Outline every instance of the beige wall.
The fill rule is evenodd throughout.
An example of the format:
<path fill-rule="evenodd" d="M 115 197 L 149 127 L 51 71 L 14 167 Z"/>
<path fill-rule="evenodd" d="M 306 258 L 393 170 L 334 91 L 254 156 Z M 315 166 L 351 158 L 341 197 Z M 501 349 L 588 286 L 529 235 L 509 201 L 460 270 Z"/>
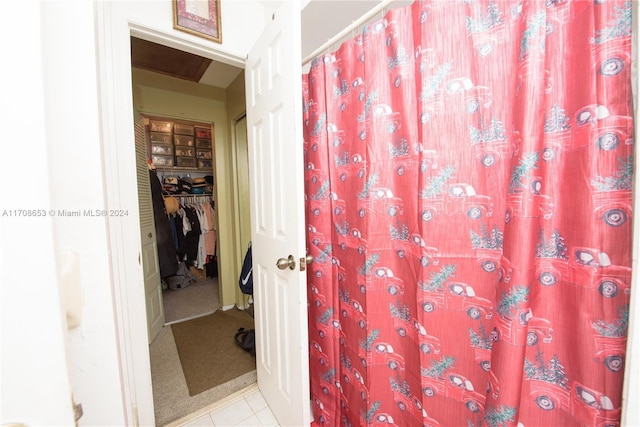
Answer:
<path fill-rule="evenodd" d="M 233 122 L 240 116 L 246 112 L 245 82 L 245 75 L 243 70 L 226 89 L 227 95 L 228 115 L 231 122 Z"/>
<path fill-rule="evenodd" d="M 132 69 L 133 109 L 143 114 L 210 123 L 214 126 L 214 168 L 216 211 L 218 219 L 218 245 L 220 302 L 223 307 L 243 304 L 236 292 L 238 280 L 238 266 L 239 262 L 236 247 L 236 224 L 235 201 L 233 195 L 234 169 L 233 152 L 229 127 L 227 90 L 203 85 L 142 70 Z"/>
<path fill-rule="evenodd" d="M 246 118 L 242 119 L 246 113 L 245 76 L 242 71 L 227 89 L 228 110 L 230 139 L 233 143 L 234 187 L 235 202 L 234 207 L 236 213 L 235 217 L 237 221 L 236 232 L 236 254 L 240 261 L 236 276 L 239 277 L 242 264 L 249 243 L 251 239 L 249 189 L 248 152 L 246 129 Z M 243 301 L 242 305 L 246 306 L 248 299 L 237 287 L 236 291 L 239 300 Z"/>

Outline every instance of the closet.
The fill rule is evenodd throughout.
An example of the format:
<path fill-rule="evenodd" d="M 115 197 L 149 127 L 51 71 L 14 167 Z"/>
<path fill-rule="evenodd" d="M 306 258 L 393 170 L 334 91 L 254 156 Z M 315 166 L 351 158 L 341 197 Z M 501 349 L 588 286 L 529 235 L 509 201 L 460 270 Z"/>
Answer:
<path fill-rule="evenodd" d="M 184 262 L 193 277 L 199 280 L 217 276 L 217 249 L 214 186 L 213 155 L 213 127 L 209 124 L 184 120 L 178 120 L 154 116 L 144 116 L 148 158 L 148 162 L 162 184 L 162 192 L 164 199 L 174 199 L 164 205 L 172 207 L 168 213 L 172 241 L 179 263 Z M 163 288 L 175 288 L 166 282 L 163 276 Z"/>

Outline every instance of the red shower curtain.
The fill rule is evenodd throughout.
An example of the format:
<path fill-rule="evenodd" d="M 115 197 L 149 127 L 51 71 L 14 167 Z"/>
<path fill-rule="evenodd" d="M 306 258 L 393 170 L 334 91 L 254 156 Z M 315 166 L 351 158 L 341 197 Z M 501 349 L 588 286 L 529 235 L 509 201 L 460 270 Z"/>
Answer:
<path fill-rule="evenodd" d="M 631 2 L 608 0 L 579 1 L 559 0 L 432 0 L 392 10 L 334 51 L 315 59 L 303 79 L 306 183 L 307 244 L 314 261 L 308 270 L 311 393 L 316 423 L 328 426 L 396 425 L 401 426 L 618 426 L 620 418 L 630 287 L 632 205 Z"/>

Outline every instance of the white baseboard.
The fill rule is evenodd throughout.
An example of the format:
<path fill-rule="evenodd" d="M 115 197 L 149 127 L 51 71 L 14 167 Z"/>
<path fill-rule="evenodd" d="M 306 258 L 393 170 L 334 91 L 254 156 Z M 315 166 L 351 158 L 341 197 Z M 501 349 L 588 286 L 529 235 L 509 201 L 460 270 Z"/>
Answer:
<path fill-rule="evenodd" d="M 214 313 L 217 310 L 211 310 L 213 311 L 209 311 L 185 318 L 167 322 L 164 323 L 164 326 L 170 326 L 170 325 L 183 322 L 196 319 L 202 317 L 207 316 Z"/>

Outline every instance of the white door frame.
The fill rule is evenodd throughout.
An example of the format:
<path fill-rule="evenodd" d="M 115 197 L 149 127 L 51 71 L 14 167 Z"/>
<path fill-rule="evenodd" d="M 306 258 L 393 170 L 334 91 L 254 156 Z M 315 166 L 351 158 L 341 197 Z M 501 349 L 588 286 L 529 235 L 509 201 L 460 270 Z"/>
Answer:
<path fill-rule="evenodd" d="M 244 58 L 208 48 L 205 44 L 192 43 L 163 32 L 144 27 L 128 20 L 112 2 L 95 2 L 96 16 L 99 85 L 98 89 L 101 114 L 100 118 L 103 144 L 103 166 L 106 207 L 128 209 L 131 215 L 108 221 L 114 301 L 114 317 L 118 338 L 120 377 L 125 420 L 127 425 L 155 425 L 154 407 L 152 391 L 142 267 L 140 256 L 141 243 L 136 180 L 133 97 L 131 79 L 130 36 L 134 36 L 193 53 L 242 68 L 245 63 Z"/>

